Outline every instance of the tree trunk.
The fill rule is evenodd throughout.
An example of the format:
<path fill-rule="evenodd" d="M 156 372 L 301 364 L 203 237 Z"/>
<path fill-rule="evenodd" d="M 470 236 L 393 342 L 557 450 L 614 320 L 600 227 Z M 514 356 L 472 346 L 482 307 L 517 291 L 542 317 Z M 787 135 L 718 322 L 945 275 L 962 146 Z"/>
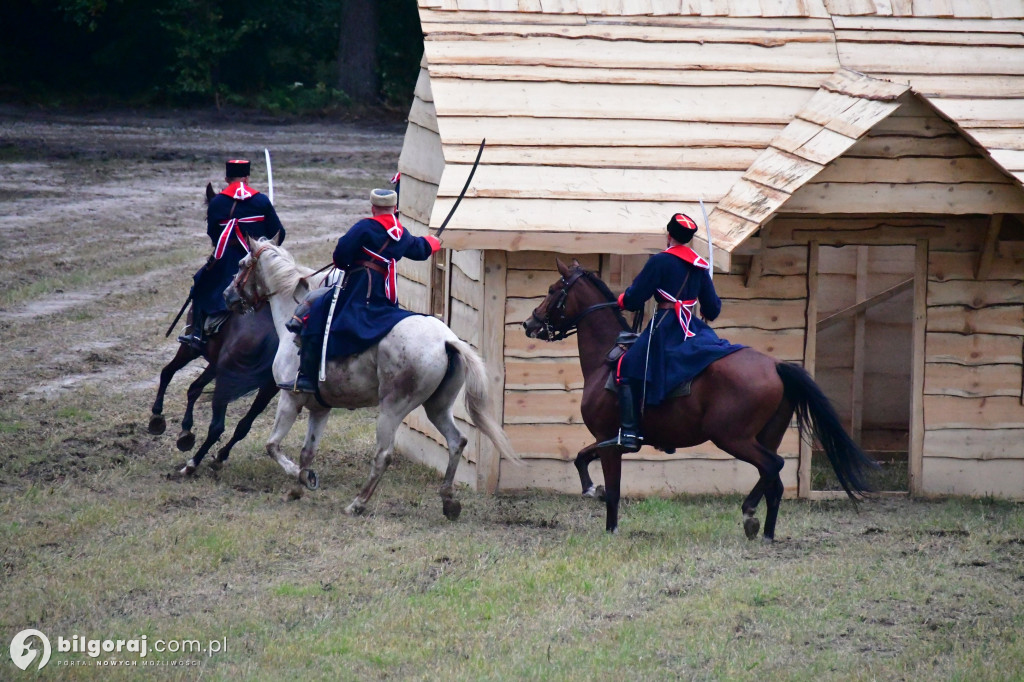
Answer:
<path fill-rule="evenodd" d="M 380 85 L 377 55 L 378 13 L 377 0 L 345 0 L 342 12 L 338 64 L 338 86 L 357 104 L 375 104 L 379 102 Z"/>

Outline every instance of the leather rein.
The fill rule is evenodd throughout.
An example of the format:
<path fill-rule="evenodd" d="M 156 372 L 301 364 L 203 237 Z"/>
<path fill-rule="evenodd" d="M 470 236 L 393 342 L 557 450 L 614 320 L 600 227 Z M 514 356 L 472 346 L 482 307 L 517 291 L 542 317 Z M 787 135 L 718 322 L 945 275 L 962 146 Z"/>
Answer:
<path fill-rule="evenodd" d="M 268 243 L 263 243 L 251 255 L 249 264 L 243 269 L 241 278 L 236 286 L 236 289 L 243 300 L 249 307 L 250 311 L 256 310 L 264 304 L 273 296 L 278 292 L 269 292 L 264 295 L 260 294 L 257 287 L 254 287 L 254 293 L 251 301 L 246 300 L 247 297 L 244 292 L 246 286 L 251 275 L 254 271 L 260 256 L 272 244 Z M 293 299 L 297 303 L 301 302 L 295 299 L 293 292 Z"/>
<path fill-rule="evenodd" d="M 544 320 L 538 318 L 535 310 L 530 316 L 544 328 L 546 333 L 545 340 L 550 341 L 558 341 L 563 340 L 577 333 L 579 323 L 587 316 L 596 311 L 613 307 L 618 309 L 618 301 L 609 301 L 589 306 L 578 314 L 569 319 L 565 319 L 556 327 L 550 323 L 550 307 L 548 310 Z M 553 307 L 564 315 L 568 297 L 569 289 L 587 272 L 581 269 L 572 273 L 568 280 L 563 276 L 561 282 L 563 286 Z M 624 330 L 628 331 L 629 327 L 619 314 L 618 319 Z"/>

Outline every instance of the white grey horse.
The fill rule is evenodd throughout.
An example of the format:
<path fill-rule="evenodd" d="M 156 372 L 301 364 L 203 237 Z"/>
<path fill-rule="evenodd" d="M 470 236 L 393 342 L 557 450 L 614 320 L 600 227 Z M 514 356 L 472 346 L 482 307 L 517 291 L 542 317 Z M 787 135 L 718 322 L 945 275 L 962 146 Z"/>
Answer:
<path fill-rule="evenodd" d="M 376 433 L 376 449 L 368 481 L 345 511 L 349 514 L 362 514 L 391 459 L 396 430 L 404 418 L 420 404 L 447 442 L 449 462 L 439 491 L 445 516 L 454 521 L 461 513 L 461 504 L 454 498 L 454 478 L 467 440 L 457 428 L 451 409 L 460 390 L 465 385 L 465 404 L 474 424 L 492 441 L 502 457 L 519 462 L 501 426 L 489 411 L 486 369 L 479 355 L 437 318 L 417 315 L 404 318 L 376 345 L 359 354 L 327 362 L 326 380 L 319 383 L 320 398 L 331 407 L 324 407 L 313 395 L 281 391 L 273 431 L 266 450 L 286 471 L 312 490 L 317 487 L 316 474 L 309 468 L 317 451 L 330 408 L 355 408 L 379 405 Z M 309 290 L 306 280 L 313 270 L 297 265 L 291 255 L 279 245 L 263 239 L 250 242 L 251 252 L 241 261 L 237 276 L 225 293 L 230 308 L 241 309 L 266 301 L 270 305 L 280 342 L 272 371 L 277 382 L 294 381 L 298 367 L 298 356 L 293 333 L 285 328 L 297 304 Z M 284 454 L 281 444 L 303 407 L 309 410 L 308 430 L 298 466 Z"/>

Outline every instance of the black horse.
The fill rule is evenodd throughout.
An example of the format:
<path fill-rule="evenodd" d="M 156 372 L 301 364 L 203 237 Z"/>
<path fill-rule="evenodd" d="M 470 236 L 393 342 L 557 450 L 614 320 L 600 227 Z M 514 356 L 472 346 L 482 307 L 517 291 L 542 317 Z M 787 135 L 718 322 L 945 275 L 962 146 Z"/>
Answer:
<path fill-rule="evenodd" d="M 175 373 L 199 357 L 205 358 L 209 364 L 188 389 L 186 408 L 176 446 L 185 453 L 195 446 L 195 436 L 192 432 L 194 406 L 206 386 L 215 381 L 212 402 L 212 417 L 206 438 L 196 453 L 180 471 L 185 474 L 193 473 L 224 431 L 227 405 L 249 393 L 257 392 L 252 405 L 237 425 L 231 439 L 220 449 L 212 466 L 216 469 L 227 459 L 233 446 L 247 435 L 255 419 L 267 406 L 279 390 L 272 375 L 272 363 L 278 347 L 278 338 L 270 310 L 265 307 L 248 314 L 231 313 L 217 334 L 210 338 L 201 352 L 184 343 L 180 344 L 174 357 L 161 371 L 160 382 L 148 428 L 150 434 L 159 435 L 166 430 L 166 421 L 163 415 L 163 402 L 167 388 Z M 206 188 L 207 204 L 213 195 L 212 185 Z"/>

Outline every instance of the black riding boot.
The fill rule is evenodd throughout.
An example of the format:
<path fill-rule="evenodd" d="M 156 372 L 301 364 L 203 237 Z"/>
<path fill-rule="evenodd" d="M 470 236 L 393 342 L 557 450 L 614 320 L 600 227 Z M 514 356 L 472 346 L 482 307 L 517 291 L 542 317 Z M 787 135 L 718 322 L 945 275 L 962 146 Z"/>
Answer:
<path fill-rule="evenodd" d="M 204 315 L 199 311 L 193 308 L 190 312 L 189 319 L 183 334 L 178 337 L 178 342 L 188 346 L 200 353 L 204 350 L 205 344 L 205 338 L 203 333 Z"/>
<path fill-rule="evenodd" d="M 278 383 L 279 388 L 287 391 L 305 393 L 316 393 L 318 382 L 319 358 L 315 344 L 310 339 L 301 343 L 299 351 L 300 363 L 298 374 L 294 383 Z"/>
<path fill-rule="evenodd" d="M 618 443 L 624 452 L 637 452 L 641 449 L 642 441 L 639 426 L 638 406 L 634 399 L 632 385 L 627 381 L 623 381 L 617 385 L 620 410 L 620 417 L 621 425 L 618 437 Z"/>

